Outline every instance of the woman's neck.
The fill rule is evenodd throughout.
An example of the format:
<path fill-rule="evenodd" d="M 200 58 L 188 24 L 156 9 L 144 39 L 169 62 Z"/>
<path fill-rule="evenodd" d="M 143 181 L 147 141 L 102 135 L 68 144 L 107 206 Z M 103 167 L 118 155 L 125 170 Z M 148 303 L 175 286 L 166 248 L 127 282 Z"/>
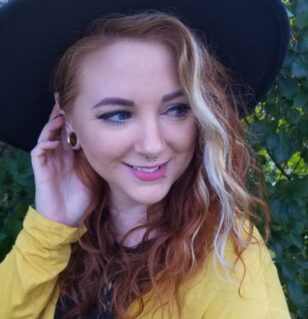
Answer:
<path fill-rule="evenodd" d="M 114 225 L 116 232 L 116 238 L 117 242 L 121 242 L 124 235 L 130 230 L 134 228 L 139 225 L 146 223 L 146 207 L 142 206 L 137 207 L 129 207 L 124 209 L 122 208 L 114 207 L 110 209 L 112 221 Z M 145 232 L 145 229 L 140 229 L 135 231 L 127 237 L 123 245 L 127 247 L 133 247 L 138 245 L 142 240 L 143 236 Z"/>

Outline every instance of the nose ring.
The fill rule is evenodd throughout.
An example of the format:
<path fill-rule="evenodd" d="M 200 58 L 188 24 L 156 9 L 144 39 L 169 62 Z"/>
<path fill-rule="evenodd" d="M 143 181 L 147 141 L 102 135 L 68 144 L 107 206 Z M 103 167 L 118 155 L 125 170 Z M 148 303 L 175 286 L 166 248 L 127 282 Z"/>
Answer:
<path fill-rule="evenodd" d="M 154 160 L 152 161 L 157 161 L 158 157 L 158 156 L 153 157 L 147 156 L 145 156 L 147 161 L 149 161 Z"/>

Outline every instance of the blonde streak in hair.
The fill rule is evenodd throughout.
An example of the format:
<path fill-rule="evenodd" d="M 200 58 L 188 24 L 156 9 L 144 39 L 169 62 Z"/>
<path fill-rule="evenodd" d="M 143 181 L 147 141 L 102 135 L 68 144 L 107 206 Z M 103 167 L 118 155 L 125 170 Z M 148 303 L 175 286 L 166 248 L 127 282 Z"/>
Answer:
<path fill-rule="evenodd" d="M 242 238 L 241 233 L 241 227 L 237 227 L 234 223 L 234 215 L 235 205 L 233 197 L 226 191 L 226 184 L 235 191 L 235 196 L 238 202 L 242 202 L 244 208 L 248 209 L 249 199 L 247 194 L 227 173 L 220 160 L 218 162 L 215 154 L 220 153 L 222 145 L 214 141 L 210 141 L 207 139 L 205 151 L 204 162 L 205 168 L 208 174 L 209 182 L 216 191 L 220 199 L 221 205 L 222 207 L 220 213 L 221 214 L 218 227 L 214 239 L 214 268 L 217 275 L 221 280 L 229 282 L 232 284 L 236 284 L 230 276 L 229 269 L 233 269 L 233 266 L 227 263 L 224 258 L 224 253 L 229 234 L 233 228 L 241 241 Z M 218 260 L 223 269 L 223 276 L 219 273 L 217 266 L 217 260 Z"/>
<path fill-rule="evenodd" d="M 219 148 L 208 144 L 214 144 L 207 142 L 206 151 L 205 149 L 204 165 L 207 172 L 208 178 L 211 185 L 213 187 L 220 199 L 221 206 L 219 222 L 218 227 L 215 234 L 214 241 L 214 250 L 215 254 L 214 261 L 214 266 L 215 270 L 219 277 L 223 279 L 220 275 L 217 269 L 216 264 L 216 259 L 218 259 L 221 265 L 226 276 L 228 281 L 230 281 L 228 269 L 233 267 L 227 263 L 224 258 L 224 253 L 227 240 L 229 234 L 231 230 L 233 225 L 232 221 L 233 203 L 232 197 L 230 195 L 226 190 L 225 185 L 225 181 L 223 177 L 222 171 L 224 170 L 221 164 L 221 160 L 217 160 L 214 154 L 218 152 L 212 151 Z"/>
<path fill-rule="evenodd" d="M 233 218 L 232 227 L 241 243 L 246 246 L 246 241 L 243 237 L 243 231 L 242 227 L 245 216 L 245 213 L 249 212 L 250 197 L 246 190 L 237 183 L 234 180 L 226 171 L 222 171 L 223 175 L 226 182 L 234 194 L 236 201 L 233 208 L 235 211 L 240 213 L 240 217 L 235 220 Z"/>
<path fill-rule="evenodd" d="M 233 220 L 232 216 L 233 208 L 232 201 L 229 194 L 222 195 L 218 193 L 220 198 L 221 206 L 219 222 L 217 229 L 215 233 L 214 242 L 214 258 L 213 260 L 215 272 L 220 279 L 227 282 L 234 283 L 230 276 L 229 270 L 234 267 L 226 261 L 224 257 L 227 240 L 231 230 L 233 226 Z M 223 271 L 223 275 L 221 275 L 217 267 L 217 259 L 221 266 Z M 221 191 L 225 192 L 225 188 Z"/>
<path fill-rule="evenodd" d="M 241 210 L 246 212 L 248 211 L 249 203 L 250 203 L 249 196 L 245 190 L 224 170 L 223 169 L 222 174 L 224 179 L 226 183 L 235 195 L 234 196 L 234 197 L 238 203 L 242 203 L 241 204 L 242 209 Z"/>
<path fill-rule="evenodd" d="M 198 117 L 206 129 L 206 132 L 216 136 L 212 136 L 212 138 L 218 137 L 222 141 L 224 153 L 220 159 L 224 168 L 226 164 L 226 155 L 228 154 L 229 146 L 229 141 L 228 136 L 226 131 L 219 122 L 209 106 L 208 106 L 203 97 L 202 90 L 200 86 L 201 80 L 202 78 L 201 73 L 203 66 L 202 52 L 200 48 L 198 43 L 192 35 L 191 42 L 193 51 L 195 59 L 193 74 L 193 95 L 195 108 L 198 113 Z"/>
<path fill-rule="evenodd" d="M 195 239 L 198 234 L 201 227 L 201 223 L 193 233 L 190 243 L 190 248 L 192 260 L 191 265 L 191 270 L 196 263 L 196 260 L 194 246 Z"/>
<path fill-rule="evenodd" d="M 195 62 L 193 65 L 192 76 L 192 84 L 193 92 L 192 97 L 193 101 L 193 105 L 197 106 L 200 105 L 205 105 L 208 110 L 208 108 L 203 99 L 199 83 L 201 76 L 200 70 L 201 70 L 203 66 L 203 62 L 201 58 L 201 53 L 199 49 L 198 45 L 193 36 L 192 35 L 188 38 L 191 40 L 193 55 Z M 202 119 L 200 123 L 213 123 L 213 131 L 217 131 L 216 126 L 222 129 L 219 123 L 210 111 L 208 116 L 204 114 L 200 106 L 200 110 L 196 107 L 197 114 L 197 118 Z M 209 194 L 204 180 L 200 174 L 197 181 L 198 189 L 206 202 L 207 208 L 209 204 Z M 199 225 L 193 233 L 190 244 L 190 248 L 192 259 L 191 269 L 195 265 L 196 261 L 195 253 L 194 248 L 194 242 L 197 235 L 202 225 Z M 187 54 L 186 47 L 184 47 L 185 56 Z M 222 260 L 222 264 L 224 264 L 224 260 Z M 224 163 L 226 161 L 220 160 Z M 205 126 L 201 124 L 201 126 Z"/>
<path fill-rule="evenodd" d="M 232 196 L 226 191 L 224 185 L 221 189 L 221 193 L 219 195 L 222 204 L 221 215 L 218 228 L 215 235 L 214 242 L 214 249 L 215 253 L 214 262 L 214 267 L 217 274 L 223 281 L 225 279 L 220 274 L 217 268 L 216 260 L 218 259 L 223 268 L 224 274 L 228 282 L 235 284 L 234 280 L 230 278 L 228 269 L 232 269 L 233 266 L 230 265 L 224 261 L 224 252 L 230 231 L 233 229 L 242 245 L 247 245 L 247 241 L 243 237 L 244 214 L 240 214 L 239 219 L 234 220 L 235 212 L 240 212 L 244 213 L 249 211 L 249 205 L 250 201 L 249 194 L 237 183 L 234 180 L 227 172 L 224 168 L 220 166 L 218 161 L 217 166 L 223 180 L 233 192 L 235 196 Z M 215 168 L 215 159 L 208 154 L 206 165 L 209 170 L 214 166 Z M 213 185 L 215 182 L 213 176 L 216 176 L 209 173 Z M 215 152 L 209 152 L 209 154 L 215 154 Z M 210 144 L 209 149 L 212 148 Z M 218 184 L 216 180 L 216 185 Z"/>
<path fill-rule="evenodd" d="M 248 240 L 244 238 L 245 230 L 245 223 L 246 219 L 242 217 L 236 220 L 236 224 L 235 222 L 234 225 L 233 229 L 237 236 L 240 242 L 243 247 L 247 247 L 248 243 L 249 245 L 249 240 Z"/>
<path fill-rule="evenodd" d="M 201 127 L 205 128 L 206 133 L 210 131 L 213 134 L 206 134 L 207 138 L 204 161 L 205 169 L 207 170 L 210 183 L 218 195 L 220 199 L 222 207 L 218 228 L 215 235 L 214 242 L 214 267 L 217 275 L 223 280 L 225 280 L 220 274 L 217 268 L 216 261 L 218 258 L 228 282 L 233 282 L 229 275 L 228 269 L 233 267 L 224 260 L 224 252 L 228 236 L 232 227 L 232 219 L 230 215 L 232 208 L 230 204 L 230 195 L 226 192 L 224 180 L 221 172 L 223 171 L 226 166 L 226 159 L 229 148 L 229 143 L 226 131 L 225 131 L 207 105 L 204 101 L 196 77 L 194 77 L 194 86 L 195 90 L 194 95 L 195 101 L 194 105 L 204 105 L 203 109 L 196 107 L 197 111 L 197 116 L 200 122 Z M 220 137 L 223 142 L 221 147 L 209 147 L 208 140 L 211 136 L 213 141 L 217 135 Z M 218 158 L 213 159 L 211 154 L 218 154 Z M 218 149 L 218 152 L 211 152 L 211 150 L 216 150 Z M 197 60 L 196 67 L 198 64 L 198 58 Z M 222 169 L 218 169 L 220 165 Z M 222 152 L 223 149 L 226 152 Z"/>
<path fill-rule="evenodd" d="M 212 148 L 211 150 L 216 149 L 216 152 L 209 152 L 208 158 L 211 158 L 210 153 L 218 155 L 218 162 L 217 159 L 210 161 L 211 173 L 215 172 L 216 179 L 211 179 L 213 174 L 209 174 L 209 178 L 212 185 L 216 191 L 219 190 L 223 192 L 228 196 L 229 194 L 225 192 L 224 181 L 220 172 L 215 164 L 217 161 L 224 169 L 226 166 L 226 160 L 229 149 L 229 143 L 228 136 L 226 131 L 219 122 L 203 98 L 200 86 L 201 72 L 203 66 L 202 53 L 197 42 L 192 34 L 191 34 L 189 38 L 195 61 L 193 65 L 192 75 L 192 105 L 201 126 L 206 135 L 201 138 L 207 139 L 205 145 L 209 142 L 211 145 L 211 141 L 221 141 L 221 147 Z M 207 164 L 205 161 L 205 169 L 207 170 Z M 205 152 L 209 150 L 206 145 Z M 221 193 L 217 192 L 218 196 Z M 213 165 L 211 165 L 212 161 Z"/>
<path fill-rule="evenodd" d="M 232 206 L 230 203 L 232 199 L 226 190 L 223 176 L 221 172 L 225 169 L 227 156 L 229 149 L 229 143 L 228 136 L 226 131 L 219 122 L 203 98 L 201 89 L 199 83 L 200 83 L 202 66 L 201 52 L 196 41 L 191 36 L 191 42 L 195 59 L 193 74 L 192 97 L 195 111 L 200 124 L 206 134 L 206 140 L 204 164 L 205 168 L 208 173 L 209 182 L 216 192 L 220 199 L 222 208 L 218 228 L 215 235 L 214 242 L 214 250 L 215 254 L 214 259 L 214 267 L 217 275 L 221 278 L 216 266 L 216 259 L 218 259 L 228 280 L 230 279 L 228 269 L 233 267 L 224 260 L 224 252 L 228 236 L 232 228 Z M 214 158 L 214 154 L 218 154 L 218 158 Z M 219 142 L 217 142 L 217 137 Z"/>
<path fill-rule="evenodd" d="M 188 38 L 191 40 L 191 45 L 195 62 L 192 64 L 193 68 L 191 71 L 192 77 L 192 92 L 191 96 L 196 115 L 203 130 L 207 134 L 201 138 L 207 138 L 206 144 L 212 142 L 217 136 L 222 137 L 221 139 L 225 147 L 217 147 L 215 148 L 219 150 L 223 149 L 228 150 L 229 144 L 226 133 L 204 100 L 201 92 L 200 83 L 202 64 L 201 53 L 196 42 L 192 36 Z M 215 161 L 211 160 L 208 166 L 205 159 L 212 156 L 205 156 L 204 164 L 206 171 L 207 169 L 210 183 L 220 198 L 223 208 L 221 214 L 220 222 L 214 240 L 214 248 L 215 254 L 219 260 L 224 270 L 229 266 L 226 263 L 221 252 L 224 251 L 226 240 L 223 238 L 218 241 L 218 234 L 221 232 L 222 226 L 226 224 L 225 219 L 224 207 L 228 206 L 228 201 L 224 200 L 227 195 L 225 196 L 220 195 L 225 192 L 224 183 L 222 176 L 214 163 L 217 161 L 217 157 Z M 222 152 L 215 152 L 220 155 L 218 162 L 220 162 L 222 166 L 226 166 L 226 158 L 227 151 L 223 155 Z M 209 195 L 207 191 L 205 192 L 206 187 L 199 181 L 200 189 L 205 195 Z M 193 240 L 192 242 L 191 249 L 193 253 L 192 256 L 194 256 L 193 247 Z M 216 149 L 205 147 L 205 153 L 210 149 Z M 216 271 L 216 257 L 214 259 L 214 265 Z M 195 233 L 195 236 L 198 232 L 198 228 Z M 213 167 L 209 171 L 208 167 Z M 229 225 L 228 230 L 232 228 Z"/>

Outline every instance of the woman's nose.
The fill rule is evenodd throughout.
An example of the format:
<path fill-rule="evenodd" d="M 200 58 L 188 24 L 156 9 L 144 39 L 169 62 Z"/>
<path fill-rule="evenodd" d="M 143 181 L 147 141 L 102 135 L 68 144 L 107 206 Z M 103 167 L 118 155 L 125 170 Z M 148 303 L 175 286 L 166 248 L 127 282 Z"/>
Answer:
<path fill-rule="evenodd" d="M 140 124 L 139 128 L 137 135 L 137 141 L 135 147 L 136 151 L 144 155 L 151 156 L 159 156 L 165 148 L 165 144 L 164 133 L 162 128 L 158 119 L 147 119 L 145 122 Z"/>

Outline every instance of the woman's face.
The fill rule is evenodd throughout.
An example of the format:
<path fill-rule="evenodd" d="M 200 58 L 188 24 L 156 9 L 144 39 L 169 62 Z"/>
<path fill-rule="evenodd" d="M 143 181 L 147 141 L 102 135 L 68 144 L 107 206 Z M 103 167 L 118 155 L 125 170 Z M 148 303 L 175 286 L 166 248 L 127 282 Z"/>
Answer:
<path fill-rule="evenodd" d="M 164 198 L 173 184 L 180 176 L 188 166 L 192 158 L 195 146 L 196 136 L 196 128 L 193 115 L 188 106 L 186 96 L 181 92 L 178 80 L 175 58 L 170 48 L 161 42 L 146 40 L 121 39 L 109 44 L 84 58 L 80 67 L 78 81 L 80 90 L 72 111 L 69 115 L 69 122 L 76 133 L 81 147 L 90 164 L 97 173 L 108 182 L 111 190 L 112 202 L 130 206 L 143 204 L 148 205 L 158 202 Z M 140 171 L 142 167 L 148 168 L 163 166 L 155 172 Z M 157 157 L 156 161 L 147 161 L 146 156 Z"/>

